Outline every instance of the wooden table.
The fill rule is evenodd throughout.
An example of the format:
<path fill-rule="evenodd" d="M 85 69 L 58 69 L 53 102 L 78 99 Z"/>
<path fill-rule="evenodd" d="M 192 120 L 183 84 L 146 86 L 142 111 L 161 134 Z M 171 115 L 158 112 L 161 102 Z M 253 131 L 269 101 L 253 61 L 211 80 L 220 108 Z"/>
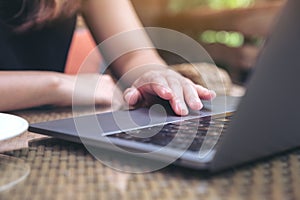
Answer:
<path fill-rule="evenodd" d="M 117 171 L 103 164 L 92 156 L 83 145 L 46 137 L 28 132 L 16 138 L 0 143 L 1 153 L 24 159 L 31 169 L 29 176 L 23 181 L 10 189 L 0 193 L 0 199 L 75 199 L 197 199 L 210 200 L 223 199 L 279 199 L 300 199 L 300 150 L 272 158 L 237 169 L 215 175 L 210 175 L 202 171 L 192 170 L 174 166 L 169 166 L 163 169 L 149 173 L 134 174 Z M 13 113 L 26 118 L 30 123 L 49 120 L 71 117 L 72 113 L 71 108 L 55 109 L 46 108 L 40 109 L 21 111 Z M 30 141 L 28 146 L 26 141 Z"/>

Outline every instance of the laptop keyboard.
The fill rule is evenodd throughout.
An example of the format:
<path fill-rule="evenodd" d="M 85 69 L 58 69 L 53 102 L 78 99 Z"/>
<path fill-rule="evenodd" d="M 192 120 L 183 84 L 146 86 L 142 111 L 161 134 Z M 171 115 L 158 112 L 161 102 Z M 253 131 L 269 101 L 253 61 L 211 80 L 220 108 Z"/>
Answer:
<path fill-rule="evenodd" d="M 228 124 L 232 117 L 232 113 L 228 113 L 224 115 L 211 116 L 188 120 L 156 126 L 130 131 L 120 133 L 108 136 L 110 137 L 133 141 L 155 145 L 163 147 L 167 146 L 171 148 L 188 150 L 193 151 L 199 151 L 204 141 L 205 141 L 206 145 L 216 144 L 221 137 L 223 132 L 228 128 Z"/>

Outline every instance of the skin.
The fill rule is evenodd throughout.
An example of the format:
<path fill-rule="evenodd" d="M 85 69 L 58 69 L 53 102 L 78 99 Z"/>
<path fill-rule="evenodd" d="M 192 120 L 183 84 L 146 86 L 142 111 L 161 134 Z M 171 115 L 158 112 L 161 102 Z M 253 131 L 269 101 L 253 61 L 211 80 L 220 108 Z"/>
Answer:
<path fill-rule="evenodd" d="M 141 49 L 126 54 L 118 58 L 111 67 L 112 72 L 119 78 L 124 90 L 123 97 L 126 103 L 130 106 L 135 106 L 141 104 L 151 104 L 154 97 L 159 97 L 170 102 L 171 106 L 176 114 L 181 115 L 188 115 L 188 107 L 197 111 L 203 107 L 200 99 L 210 100 L 216 96 L 214 92 L 193 83 L 176 72 L 168 69 L 166 63 L 160 58 L 155 50 L 151 49 L 144 49 L 143 43 L 135 45 Z M 20 109 L 44 105 L 50 105 L 63 106 L 72 105 L 72 98 L 74 91 L 74 87 L 77 76 L 54 72 L 26 71 L 0 71 L 0 88 L 2 96 L 0 103 L 0 111 L 6 111 Z M 100 43 L 117 34 L 132 30 L 140 29 L 142 26 L 135 13 L 129 0 L 85 0 L 82 4 L 81 11 L 97 43 Z M 80 98 L 74 103 L 82 105 L 94 103 L 90 101 L 91 96 L 86 95 L 84 91 L 88 90 L 90 80 L 101 80 L 94 93 L 96 104 L 110 104 L 115 97 L 111 92 L 115 86 L 113 80 L 106 75 L 95 74 L 79 74 L 80 78 L 87 79 L 86 84 L 82 86 L 82 92 L 78 94 Z M 142 34 L 138 36 L 147 43 L 150 43 L 147 34 Z M 108 52 L 112 49 L 107 49 Z"/>

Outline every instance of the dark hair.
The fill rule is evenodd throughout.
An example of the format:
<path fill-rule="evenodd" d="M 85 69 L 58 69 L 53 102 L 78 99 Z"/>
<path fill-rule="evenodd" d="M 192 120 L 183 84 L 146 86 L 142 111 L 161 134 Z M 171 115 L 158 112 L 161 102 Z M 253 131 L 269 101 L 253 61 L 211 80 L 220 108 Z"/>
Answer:
<path fill-rule="evenodd" d="M 0 0 L 0 17 L 4 22 L 18 31 L 24 31 L 30 28 L 34 27 L 38 27 L 42 26 L 50 21 L 57 19 L 61 17 L 67 17 L 73 15 L 78 9 L 80 5 L 80 0 Z"/>

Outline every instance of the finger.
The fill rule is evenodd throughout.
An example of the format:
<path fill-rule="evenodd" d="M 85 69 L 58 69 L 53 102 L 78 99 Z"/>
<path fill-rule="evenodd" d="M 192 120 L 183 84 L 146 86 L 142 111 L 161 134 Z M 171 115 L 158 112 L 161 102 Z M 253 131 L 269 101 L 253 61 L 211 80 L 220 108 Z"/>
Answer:
<path fill-rule="evenodd" d="M 172 99 L 173 95 L 171 88 L 170 88 L 166 79 L 161 77 L 162 78 L 153 78 L 151 84 L 151 88 L 156 95 L 165 100 L 169 100 Z"/>
<path fill-rule="evenodd" d="M 173 96 L 171 100 L 170 101 L 171 106 L 176 114 L 181 115 L 186 115 L 188 114 L 188 110 L 184 100 L 183 90 L 181 85 L 178 79 L 172 78 L 167 78 L 168 84 L 172 91 L 173 92 Z"/>
<path fill-rule="evenodd" d="M 133 86 L 139 89 L 141 93 L 145 93 L 153 95 L 158 96 L 163 99 L 168 100 L 172 98 L 172 91 L 169 87 L 168 83 L 165 78 L 165 77 L 160 74 L 162 73 L 148 73 L 148 75 L 143 77 L 144 78 L 139 79 L 133 83 Z"/>
<path fill-rule="evenodd" d="M 136 105 L 140 100 L 141 102 L 142 96 L 138 89 L 134 87 L 132 87 L 127 89 L 124 92 L 123 99 L 124 97 L 125 102 L 129 104 L 131 106 Z"/>
<path fill-rule="evenodd" d="M 199 97 L 204 100 L 210 100 L 215 98 L 216 96 L 216 95 L 215 91 L 211 90 L 207 90 L 209 89 L 205 88 L 202 86 L 195 84 L 194 86 L 197 92 Z"/>
<path fill-rule="evenodd" d="M 200 110 L 203 106 L 203 105 L 200 99 L 196 89 L 194 86 L 194 83 L 184 80 L 182 82 L 184 97 L 186 102 L 191 109 L 196 110 Z"/>

